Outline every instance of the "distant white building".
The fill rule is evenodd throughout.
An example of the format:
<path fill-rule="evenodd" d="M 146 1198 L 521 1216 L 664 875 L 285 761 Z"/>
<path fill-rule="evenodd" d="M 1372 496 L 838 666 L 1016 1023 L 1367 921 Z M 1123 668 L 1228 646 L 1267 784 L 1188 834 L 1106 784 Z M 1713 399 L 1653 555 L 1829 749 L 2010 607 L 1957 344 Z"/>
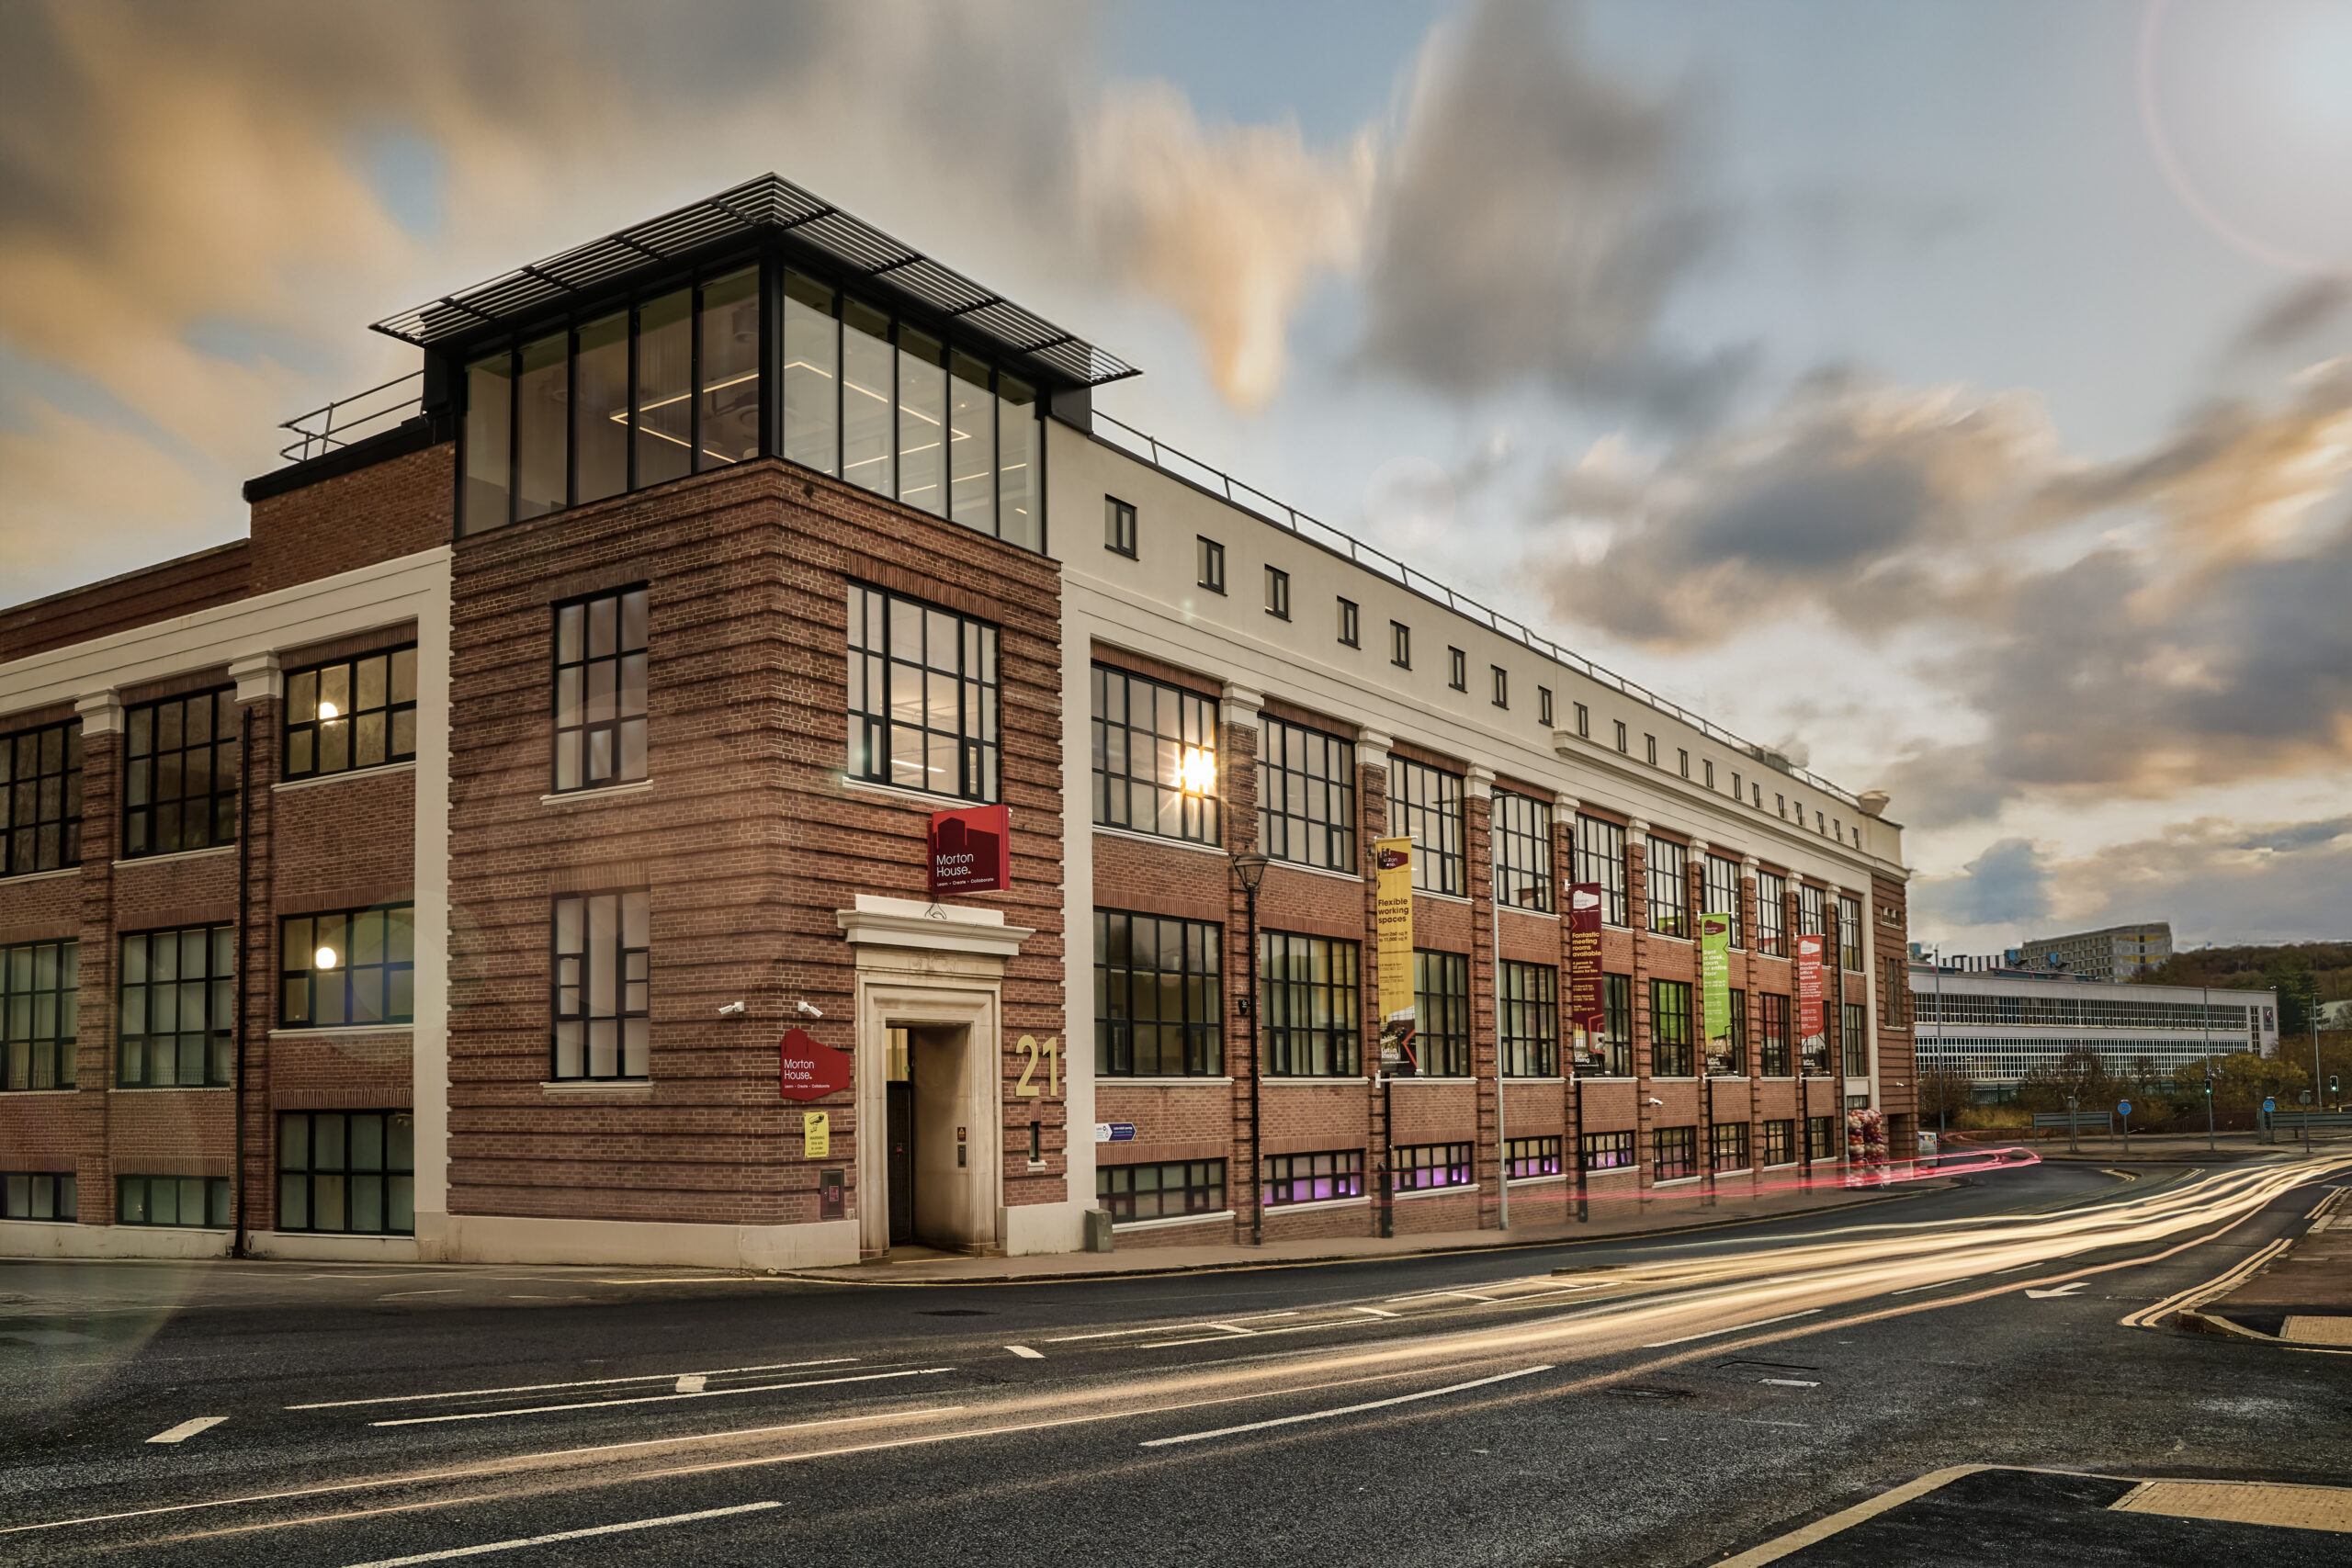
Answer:
<path fill-rule="evenodd" d="M 1938 1069 L 1965 1075 L 2003 1099 L 2033 1066 L 2054 1064 L 2076 1046 L 2096 1050 L 2110 1071 L 2126 1071 L 2139 1058 L 2149 1058 L 2165 1077 L 2206 1057 L 2252 1049 L 2267 1058 L 2278 1051 L 2277 992 L 2109 982 L 2059 973 L 2006 969 L 1977 972 L 1914 963 L 1909 968 L 1916 1056 L 1923 1078 Z"/>
<path fill-rule="evenodd" d="M 2322 1002 L 2318 1009 L 2318 1021 L 2322 1030 L 2335 1030 L 2352 1029 L 2352 999 Z"/>

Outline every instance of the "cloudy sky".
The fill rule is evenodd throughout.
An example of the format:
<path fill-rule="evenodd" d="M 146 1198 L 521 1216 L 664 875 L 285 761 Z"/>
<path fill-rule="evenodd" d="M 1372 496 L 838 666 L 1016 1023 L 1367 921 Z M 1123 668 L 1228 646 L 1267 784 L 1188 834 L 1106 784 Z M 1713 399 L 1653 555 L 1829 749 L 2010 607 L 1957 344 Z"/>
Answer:
<path fill-rule="evenodd" d="M 391 310 L 773 169 L 1142 365 L 1100 406 L 1546 626 L 1578 649 L 1855 788 L 1889 789 L 1917 872 L 1914 935 L 1982 952 L 2037 931 L 2162 917 L 2188 942 L 2344 936 L 2352 918 L 2352 5 L 2339 0 L 1642 0 L 1140 5 L 419 0 L 401 5 L 0 0 L 0 600 L 14 602 L 241 535 L 237 481 L 275 465 L 277 421 L 412 367 L 405 351 L 363 328 Z"/>

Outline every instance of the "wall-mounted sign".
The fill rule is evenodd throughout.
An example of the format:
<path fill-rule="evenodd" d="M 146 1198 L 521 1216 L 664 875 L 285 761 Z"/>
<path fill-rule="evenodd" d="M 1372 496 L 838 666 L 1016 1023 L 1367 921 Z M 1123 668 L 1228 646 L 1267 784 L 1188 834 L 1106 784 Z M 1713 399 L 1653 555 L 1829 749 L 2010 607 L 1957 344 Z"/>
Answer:
<path fill-rule="evenodd" d="M 1702 914 L 1699 923 L 1703 1023 L 1709 1073 L 1724 1074 L 1730 1073 L 1736 1048 L 1731 1037 L 1730 971 L 1728 943 L 1732 918 L 1723 913 Z"/>
<path fill-rule="evenodd" d="M 1824 967 L 1826 937 L 1819 934 L 1804 934 L 1797 938 L 1797 976 L 1800 1038 L 1810 1043 L 1825 1033 L 1824 1004 Z"/>
<path fill-rule="evenodd" d="M 779 1093 L 786 1099 L 812 1101 L 848 1088 L 854 1080 L 853 1061 L 847 1054 L 821 1045 L 798 1027 L 788 1030 L 780 1042 Z"/>
<path fill-rule="evenodd" d="M 845 1169 L 837 1168 L 821 1170 L 820 1179 L 820 1219 L 840 1219 L 845 1217 Z"/>
<path fill-rule="evenodd" d="M 813 1160 L 820 1160 L 830 1157 L 829 1112 L 819 1111 L 804 1112 L 803 1120 L 804 1134 L 804 1156 Z"/>
<path fill-rule="evenodd" d="M 1568 914 L 1569 1022 L 1579 1066 L 1600 1066 L 1604 1061 L 1605 1003 L 1602 962 L 1602 889 L 1600 884 L 1581 883 L 1569 885 Z"/>
<path fill-rule="evenodd" d="M 1099 1144 L 1131 1142 L 1135 1140 L 1136 1130 L 1135 1124 L 1125 1122 L 1097 1122 L 1095 1126 L 1095 1142 Z"/>
<path fill-rule="evenodd" d="M 1412 841 L 1409 836 L 1380 839 L 1374 842 L 1376 994 L 1378 1007 L 1380 1059 L 1385 1066 L 1396 1067 L 1417 1058 L 1414 1043 L 1416 1025 L 1413 976 Z"/>
<path fill-rule="evenodd" d="M 1009 807 L 1001 804 L 933 812 L 929 831 L 930 891 L 935 897 L 1000 891 L 1011 886 Z"/>

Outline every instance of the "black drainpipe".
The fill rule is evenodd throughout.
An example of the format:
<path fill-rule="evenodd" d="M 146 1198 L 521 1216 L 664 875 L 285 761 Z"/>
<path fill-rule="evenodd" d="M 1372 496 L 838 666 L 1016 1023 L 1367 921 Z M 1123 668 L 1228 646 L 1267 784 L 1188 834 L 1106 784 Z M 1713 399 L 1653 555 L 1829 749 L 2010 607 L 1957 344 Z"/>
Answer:
<path fill-rule="evenodd" d="M 232 1227 L 232 1256 L 246 1256 L 245 1198 L 245 1107 L 247 1016 L 247 972 L 250 966 L 249 934 L 250 877 L 251 705 L 240 704 L 239 864 L 237 919 L 237 947 L 233 983 L 236 1042 L 232 1099 L 233 1125 Z"/>

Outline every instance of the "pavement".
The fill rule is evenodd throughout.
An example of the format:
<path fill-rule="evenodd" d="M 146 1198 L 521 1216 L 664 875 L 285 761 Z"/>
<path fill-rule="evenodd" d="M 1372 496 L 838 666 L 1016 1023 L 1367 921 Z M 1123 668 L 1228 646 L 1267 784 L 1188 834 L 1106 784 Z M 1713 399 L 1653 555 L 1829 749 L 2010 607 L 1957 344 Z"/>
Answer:
<path fill-rule="evenodd" d="M 2285 1237 L 2225 1291 L 2198 1302 L 2183 1314 L 2185 1325 L 2208 1331 L 2264 1337 L 2285 1348 L 2328 1348 L 2352 1355 L 2352 1201 L 2347 1201 L 2347 1189 L 2340 1187 L 2316 1201 L 2300 1235 Z"/>

